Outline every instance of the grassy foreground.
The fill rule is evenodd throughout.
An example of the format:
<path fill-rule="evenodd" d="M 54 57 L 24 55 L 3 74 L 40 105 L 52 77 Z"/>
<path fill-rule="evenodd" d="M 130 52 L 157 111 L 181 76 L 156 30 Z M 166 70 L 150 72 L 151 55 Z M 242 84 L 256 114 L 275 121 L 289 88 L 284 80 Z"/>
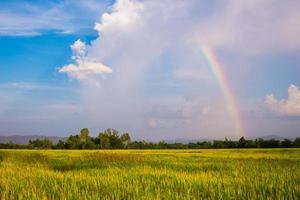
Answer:
<path fill-rule="evenodd" d="M 75 150 L 0 150 L 0 199 L 136 199 L 300 199 L 300 149 L 248 149 L 222 150 L 97 150 L 93 151 Z"/>

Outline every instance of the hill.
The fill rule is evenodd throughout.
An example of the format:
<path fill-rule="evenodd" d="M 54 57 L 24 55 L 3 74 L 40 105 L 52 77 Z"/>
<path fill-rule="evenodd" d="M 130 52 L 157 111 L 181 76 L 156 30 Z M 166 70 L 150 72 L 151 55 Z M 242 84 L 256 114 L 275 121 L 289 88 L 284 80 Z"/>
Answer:
<path fill-rule="evenodd" d="M 44 139 L 48 139 L 52 141 L 53 143 L 57 143 L 60 139 L 61 140 L 65 141 L 67 139 L 63 137 L 51 136 L 46 136 L 30 135 L 22 136 L 18 135 L 14 135 L 12 136 L 0 136 L 0 143 L 7 143 L 11 142 L 15 144 L 28 144 L 29 140 Z"/>

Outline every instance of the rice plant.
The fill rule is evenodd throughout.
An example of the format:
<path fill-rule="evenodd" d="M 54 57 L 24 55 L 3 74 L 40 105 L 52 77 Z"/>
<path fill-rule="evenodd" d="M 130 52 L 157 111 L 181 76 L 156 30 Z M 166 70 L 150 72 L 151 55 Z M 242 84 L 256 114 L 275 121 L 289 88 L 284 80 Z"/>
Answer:
<path fill-rule="evenodd" d="M 300 199 L 300 149 L 240 149 L 226 150 L 80 150 L 0 150 L 0 199 L 127 199 L 260 199 Z"/>

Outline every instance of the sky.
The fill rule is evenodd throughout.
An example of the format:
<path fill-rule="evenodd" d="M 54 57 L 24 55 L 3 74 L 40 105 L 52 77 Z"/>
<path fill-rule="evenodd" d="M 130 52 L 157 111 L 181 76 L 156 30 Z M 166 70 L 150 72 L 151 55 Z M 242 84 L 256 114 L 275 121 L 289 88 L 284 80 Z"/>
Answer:
<path fill-rule="evenodd" d="M 190 138 L 219 138 L 260 137 L 270 135 L 276 135 L 289 138 L 300 137 L 300 11 L 300 1 L 256 0 L 191 0 L 187 1 L 175 0 L 156 1 L 130 0 L 87 0 L 83 1 L 69 0 L 1 0 L 0 5 L 0 135 L 38 135 L 61 136 L 78 133 L 81 128 L 88 127 L 93 137 L 106 128 L 115 128 L 122 132 L 129 132 L 134 139 L 152 140 Z"/>

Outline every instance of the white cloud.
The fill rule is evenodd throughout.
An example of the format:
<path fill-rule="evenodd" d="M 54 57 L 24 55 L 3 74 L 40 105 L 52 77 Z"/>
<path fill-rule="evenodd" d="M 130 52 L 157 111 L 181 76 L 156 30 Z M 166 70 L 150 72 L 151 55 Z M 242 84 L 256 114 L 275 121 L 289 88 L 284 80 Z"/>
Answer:
<path fill-rule="evenodd" d="M 79 39 L 77 41 L 76 40 L 72 46 L 71 44 L 71 48 L 72 50 L 74 55 L 74 59 L 80 59 L 84 57 L 85 55 L 86 57 L 86 44 Z"/>
<path fill-rule="evenodd" d="M 73 54 L 72 58 L 75 62 L 75 64 L 69 64 L 62 67 L 59 70 L 60 73 L 66 73 L 72 78 L 83 80 L 94 77 L 96 75 L 110 73 L 112 73 L 112 69 L 93 58 L 87 57 L 87 50 L 86 44 L 79 39 L 79 40 L 75 41 L 73 45 L 71 45 L 71 48 L 73 52 Z"/>
<path fill-rule="evenodd" d="M 285 99 L 279 100 L 275 98 L 273 94 L 270 94 L 266 96 L 265 103 L 269 109 L 281 115 L 290 116 L 300 116 L 300 92 L 297 86 L 291 84 L 288 89 L 288 95 L 287 99 Z"/>
<path fill-rule="evenodd" d="M 45 84 L 30 82 L 10 82 L 6 83 L 0 84 L 0 89 L 17 90 L 64 90 L 67 89 L 59 86 L 54 86 L 49 84 Z"/>
<path fill-rule="evenodd" d="M 246 1 L 230 0 L 225 3 L 212 4 L 197 0 L 181 1 L 168 0 L 160 1 L 117 0 L 107 13 L 103 14 L 94 28 L 98 31 L 99 35 L 89 46 L 78 42 L 72 46 L 75 64 L 68 65 L 63 68 L 68 75 L 81 81 L 92 80 L 99 81 L 99 76 L 95 77 L 96 73 L 109 73 L 112 69 L 114 72 L 101 81 L 101 90 L 90 85 L 81 86 L 82 99 L 87 115 L 95 126 L 99 124 L 128 130 L 138 134 L 153 134 L 157 132 L 181 135 L 184 129 L 194 133 L 203 134 L 220 135 L 225 132 L 229 134 L 234 133 L 234 125 L 228 116 L 226 105 L 219 96 L 220 89 L 213 84 L 207 85 L 203 81 L 213 80 L 205 59 L 201 53 L 200 45 L 206 45 L 216 49 L 231 53 L 238 59 L 243 54 L 254 56 L 272 52 L 276 50 L 284 52 L 299 48 L 299 41 L 296 36 L 300 31 L 296 26 L 299 21 L 291 19 L 298 16 L 296 3 L 290 4 L 283 1 L 273 5 L 272 1 L 250 0 Z M 156 103 L 168 106 L 172 112 L 165 111 L 159 108 L 161 112 L 170 113 L 160 117 L 149 115 Z M 99 66 L 91 68 L 93 64 L 81 63 L 82 60 L 98 64 L 106 63 L 110 70 Z M 167 82 L 176 83 L 177 88 L 173 87 L 163 90 L 162 84 Z M 235 75 L 244 69 L 235 70 L 244 66 L 233 63 Z M 146 89 L 153 83 L 153 78 L 158 86 L 150 92 Z M 185 101 L 183 96 L 193 96 L 193 100 Z M 222 62 L 225 66 L 227 57 L 223 55 Z M 159 130 L 148 130 L 150 126 L 161 129 Z M 203 103 L 206 98 L 210 98 L 209 103 Z M 291 35 L 287 41 L 286 35 Z M 210 99 L 218 98 L 216 102 Z M 192 84 L 184 84 L 188 81 Z"/>
<path fill-rule="evenodd" d="M 127 29 L 130 25 L 134 24 L 140 17 L 139 12 L 143 10 L 143 4 L 136 1 L 124 0 L 118 0 L 116 4 L 114 5 L 111 13 L 104 13 L 101 18 L 101 22 L 100 23 L 96 23 L 94 28 L 100 33 L 98 34 L 103 33 L 102 34 L 107 31 L 116 31 L 123 28 Z"/>
<path fill-rule="evenodd" d="M 67 73 L 70 77 L 80 79 L 78 80 L 83 80 L 88 78 L 91 76 L 99 74 L 112 73 L 112 71 L 110 68 L 99 62 L 91 60 L 76 60 L 76 64 L 71 64 L 63 66 L 59 71 L 59 72 L 63 73 Z"/>
<path fill-rule="evenodd" d="M 282 1 L 278 2 L 270 0 L 247 0 L 243 1 L 235 0 L 231 0 L 220 7 L 218 11 L 202 20 L 198 26 L 196 25 L 198 40 L 200 44 L 206 44 L 217 48 L 222 47 L 237 52 L 242 52 L 245 54 L 255 55 L 266 52 L 283 51 L 287 51 L 299 49 L 300 45 L 300 40 L 295 36 L 300 34 L 300 20 L 299 22 L 300 15 L 297 8 L 300 6 L 300 3 L 296 1 Z"/>
<path fill-rule="evenodd" d="M 212 73 L 209 72 L 206 68 L 200 67 L 181 67 L 177 69 L 173 72 L 173 74 L 174 78 L 178 80 L 189 81 L 212 81 L 213 79 Z"/>
<path fill-rule="evenodd" d="M 9 2 L 0 2 L 0 35 L 19 36 L 33 36 L 40 35 L 48 31 L 59 34 L 66 34 L 81 33 L 88 30 L 92 24 L 103 11 L 107 7 L 108 1 L 84 0 L 86 1 L 61 1 L 57 2 L 51 1 L 37 3 L 33 3 L 26 1 L 18 2 L 18 3 L 7 1 Z"/>

